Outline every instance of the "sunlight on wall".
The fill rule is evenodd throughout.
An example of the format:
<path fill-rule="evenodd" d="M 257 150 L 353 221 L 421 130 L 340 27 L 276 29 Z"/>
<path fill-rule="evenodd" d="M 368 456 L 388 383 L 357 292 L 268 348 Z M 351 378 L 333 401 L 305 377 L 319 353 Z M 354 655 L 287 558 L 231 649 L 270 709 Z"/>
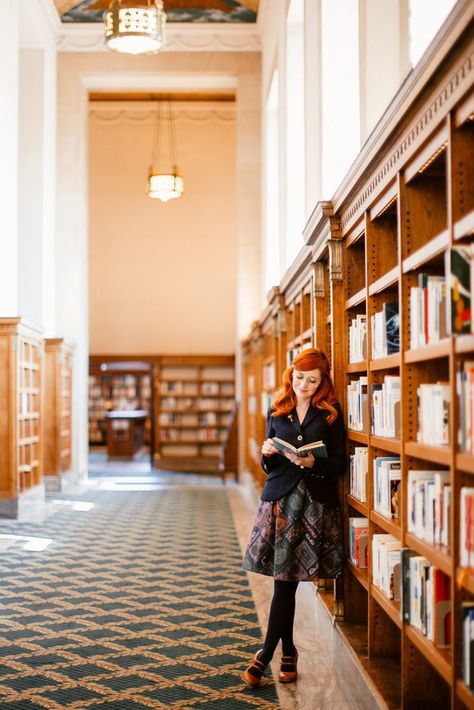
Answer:
<path fill-rule="evenodd" d="M 264 150 L 265 180 L 264 200 L 265 208 L 264 250 L 264 283 L 265 291 L 270 290 L 280 279 L 279 210 L 279 152 L 278 148 L 279 138 L 279 105 L 278 72 L 275 70 L 265 108 L 265 146 Z"/>
<path fill-rule="evenodd" d="M 304 0 L 292 0 L 287 17 L 286 38 L 286 201 L 286 234 L 285 267 L 289 266 L 295 258 L 303 245 L 302 232 L 306 222 L 305 203 L 305 125 L 304 114 L 305 98 L 304 94 L 305 78 L 304 55 Z"/>

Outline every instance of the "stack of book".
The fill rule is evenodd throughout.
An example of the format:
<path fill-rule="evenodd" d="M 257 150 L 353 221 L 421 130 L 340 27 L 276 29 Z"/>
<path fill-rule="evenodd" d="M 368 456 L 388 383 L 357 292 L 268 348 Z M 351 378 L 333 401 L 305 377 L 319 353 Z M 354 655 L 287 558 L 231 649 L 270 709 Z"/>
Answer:
<path fill-rule="evenodd" d="M 393 536 L 389 534 L 374 534 L 372 537 L 372 583 L 376 586 L 381 589 L 388 598 L 396 601 L 400 601 L 401 587 L 401 543 Z"/>
<path fill-rule="evenodd" d="M 409 470 L 408 474 L 407 491 L 407 529 L 418 538 L 432 544 L 438 544 L 446 546 L 450 545 L 450 527 L 449 523 L 451 500 L 451 486 L 449 482 L 449 471 L 419 470 Z"/>
<path fill-rule="evenodd" d="M 422 383 L 417 390 L 418 408 L 417 412 L 418 416 L 418 422 L 417 441 L 424 444 L 440 446 L 449 444 L 450 388 L 448 383 L 438 382 L 434 384 Z"/>
<path fill-rule="evenodd" d="M 376 436 L 396 438 L 400 437 L 400 377 L 395 375 L 386 375 L 382 384 L 375 383 L 371 385 L 371 408 L 372 418 L 371 422 L 372 434 Z"/>
<path fill-rule="evenodd" d="M 368 451 L 367 447 L 354 447 L 354 453 L 350 457 L 350 494 L 354 497 L 363 502 L 367 502 L 367 483 L 368 461 Z"/>
<path fill-rule="evenodd" d="M 351 561 L 354 566 L 361 568 L 367 568 L 368 564 L 368 519 L 364 517 L 349 517 L 349 553 Z"/>
<path fill-rule="evenodd" d="M 401 480 L 400 457 L 395 456 L 393 457 L 376 457 L 373 462 L 374 486 L 374 510 L 388 518 L 399 518 L 399 492 Z"/>
<path fill-rule="evenodd" d="M 433 567 L 426 558 L 407 548 L 402 548 L 401 554 L 402 574 L 402 604 L 401 609 L 402 619 L 417 628 L 438 647 L 446 647 L 451 645 L 451 601 L 450 578 L 437 568 Z"/>

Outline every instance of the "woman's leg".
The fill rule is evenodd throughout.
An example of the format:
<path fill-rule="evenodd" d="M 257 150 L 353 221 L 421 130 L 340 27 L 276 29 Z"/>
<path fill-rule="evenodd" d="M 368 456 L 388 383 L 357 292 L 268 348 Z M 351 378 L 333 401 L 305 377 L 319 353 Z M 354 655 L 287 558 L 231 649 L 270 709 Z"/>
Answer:
<path fill-rule="evenodd" d="M 271 604 L 268 626 L 263 649 L 258 655 L 258 659 L 265 665 L 268 665 L 272 659 L 276 648 L 279 641 L 282 640 L 282 652 L 284 656 L 290 656 L 294 655 L 295 651 L 293 640 L 293 631 L 296 601 L 295 597 L 298 584 L 298 581 L 286 581 L 274 580 L 274 592 Z"/>

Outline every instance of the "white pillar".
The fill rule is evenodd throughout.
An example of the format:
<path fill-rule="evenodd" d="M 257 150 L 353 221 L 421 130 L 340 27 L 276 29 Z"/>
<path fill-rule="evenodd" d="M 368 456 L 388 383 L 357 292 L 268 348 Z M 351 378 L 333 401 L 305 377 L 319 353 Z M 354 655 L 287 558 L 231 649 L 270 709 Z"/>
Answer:
<path fill-rule="evenodd" d="M 306 217 L 309 217 L 316 204 L 322 198 L 322 111 L 321 34 L 320 30 L 321 22 L 321 0 L 305 0 L 305 23 L 304 27 L 305 35 L 304 39 L 305 47 L 305 113 L 306 177 Z"/>
<path fill-rule="evenodd" d="M 359 101 L 359 15 L 358 0 L 321 0 L 321 18 L 322 96 L 322 199 L 330 199 L 333 195 L 359 151 L 360 145 Z"/>
<path fill-rule="evenodd" d="M 88 138 L 87 133 L 87 93 L 74 63 L 74 55 L 60 54 L 58 58 L 58 116 L 56 222 L 56 327 L 58 334 L 75 344 L 75 363 L 73 383 L 73 448 L 72 469 L 80 484 L 87 475 L 88 433 L 88 393 L 87 389 L 88 369 L 88 246 L 87 159 Z"/>
<path fill-rule="evenodd" d="M 19 41 L 19 8 L 16 0 L 4 0 L 2 4 L 2 22 L 0 26 L 0 93 L 1 99 L 0 122 L 0 209 L 2 217 L 2 226 L 0 232 L 1 255 L 0 264 L 0 316 L 19 316 L 18 305 L 17 268 L 18 259 L 17 254 L 18 233 L 17 220 L 18 170 L 18 111 Z"/>

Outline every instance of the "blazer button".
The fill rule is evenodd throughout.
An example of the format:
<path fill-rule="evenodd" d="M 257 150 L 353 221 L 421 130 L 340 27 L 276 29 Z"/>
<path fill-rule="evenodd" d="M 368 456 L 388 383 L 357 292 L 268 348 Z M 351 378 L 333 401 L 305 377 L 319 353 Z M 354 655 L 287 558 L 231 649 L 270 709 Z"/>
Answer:
<path fill-rule="evenodd" d="M 302 435 L 298 435 L 297 440 L 300 441 L 304 438 L 303 437 Z"/>

